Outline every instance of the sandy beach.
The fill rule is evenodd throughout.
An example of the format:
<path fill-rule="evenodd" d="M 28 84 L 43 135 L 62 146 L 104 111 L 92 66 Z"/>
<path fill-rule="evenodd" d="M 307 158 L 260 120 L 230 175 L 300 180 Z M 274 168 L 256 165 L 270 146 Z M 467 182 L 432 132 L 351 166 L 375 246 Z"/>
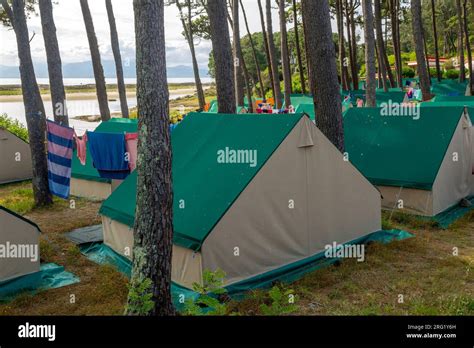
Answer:
<path fill-rule="evenodd" d="M 66 96 L 67 100 L 92 100 L 97 98 L 96 93 L 92 92 L 77 92 L 73 93 L 67 93 Z M 181 96 L 186 95 L 191 95 L 195 93 L 195 89 L 191 88 L 184 88 L 182 89 L 176 89 L 170 90 L 169 94 L 171 99 Z M 22 95 L 0 95 L 0 103 L 5 102 L 5 103 L 12 102 L 22 102 Z M 109 101 L 112 100 L 119 100 L 119 95 L 117 91 L 112 91 L 107 93 Z M 51 94 L 42 94 L 43 101 L 51 101 Z M 136 98 L 136 92 L 127 91 L 127 97 L 132 98 Z"/>

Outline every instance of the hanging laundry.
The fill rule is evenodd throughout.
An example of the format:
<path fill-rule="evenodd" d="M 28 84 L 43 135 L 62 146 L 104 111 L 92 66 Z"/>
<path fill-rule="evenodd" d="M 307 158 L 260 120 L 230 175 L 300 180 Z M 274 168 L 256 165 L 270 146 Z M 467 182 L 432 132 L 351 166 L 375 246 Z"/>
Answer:
<path fill-rule="evenodd" d="M 71 128 L 59 125 L 54 122 L 47 120 L 47 137 L 48 143 L 47 147 L 48 153 L 47 159 L 48 171 L 48 179 L 50 192 L 55 195 L 66 200 L 69 196 L 70 190 L 71 166 L 72 164 L 73 142 L 74 130 Z"/>
<path fill-rule="evenodd" d="M 74 138 L 76 143 L 77 155 L 78 158 L 82 166 L 86 164 L 87 146 L 87 133 L 86 133 L 81 137 L 77 136 L 76 132 L 75 134 L 74 132 Z"/>
<path fill-rule="evenodd" d="M 129 168 L 131 172 L 135 170 L 136 166 L 137 155 L 138 133 L 128 133 L 125 135 L 126 145 L 126 149 L 128 156 L 128 160 Z"/>
<path fill-rule="evenodd" d="M 124 134 L 107 133 L 91 132 L 87 132 L 87 137 L 90 151 L 94 166 L 98 171 L 101 178 L 124 180 L 130 173 L 129 163 L 126 159 L 126 143 Z"/>

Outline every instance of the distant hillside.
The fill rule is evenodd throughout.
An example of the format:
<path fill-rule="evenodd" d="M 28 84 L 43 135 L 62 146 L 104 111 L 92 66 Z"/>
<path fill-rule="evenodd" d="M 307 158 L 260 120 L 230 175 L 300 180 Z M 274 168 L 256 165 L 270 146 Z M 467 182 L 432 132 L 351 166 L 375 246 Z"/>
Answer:
<path fill-rule="evenodd" d="M 86 62 L 63 64 L 63 72 L 64 78 L 94 78 L 91 60 Z M 167 68 L 168 78 L 189 78 L 194 76 L 192 67 L 180 65 L 182 66 L 169 67 Z M 0 78 L 20 78 L 19 68 L 14 66 L 8 66 L 0 65 Z M 124 61 L 123 66 L 125 78 L 136 78 L 136 68 L 135 61 Z M 112 78 L 116 77 L 114 61 L 102 61 L 104 72 L 106 78 Z M 36 78 L 48 78 L 47 63 L 41 63 L 35 65 Z M 201 77 L 208 77 L 208 69 L 201 69 L 200 72 Z"/>

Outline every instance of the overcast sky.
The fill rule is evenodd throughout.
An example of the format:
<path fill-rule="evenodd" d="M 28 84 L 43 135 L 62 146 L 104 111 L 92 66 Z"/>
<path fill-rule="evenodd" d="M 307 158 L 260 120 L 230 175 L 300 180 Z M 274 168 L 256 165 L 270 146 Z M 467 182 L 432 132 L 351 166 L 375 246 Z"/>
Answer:
<path fill-rule="evenodd" d="M 90 60 L 90 54 L 79 0 L 58 0 L 53 9 L 59 44 L 63 64 L 86 61 Z M 182 35 L 182 27 L 176 6 L 165 7 L 165 23 L 167 58 L 167 66 L 190 65 L 191 60 L 188 46 Z M 135 58 L 135 48 L 133 6 L 133 0 L 112 0 L 113 3 L 123 60 Z M 107 60 L 112 60 L 113 56 L 110 43 L 110 33 L 104 0 L 91 0 L 89 3 L 100 48 L 102 59 Z M 1 26 L 0 31 L 1 44 L 0 57 L 0 65 L 17 66 L 18 61 L 15 36 L 12 30 Z M 40 19 L 39 16 L 34 16 L 28 20 L 30 35 L 36 34 L 31 43 L 32 56 L 35 62 L 46 62 Z M 252 33 L 261 31 L 257 0 L 243 0 Z M 207 41 L 202 41 L 196 46 L 200 68 L 207 68 L 209 54 L 211 47 L 211 43 Z M 275 7 L 274 13 L 274 30 L 279 32 L 278 12 Z M 241 30 L 242 37 L 246 33 L 242 17 Z"/>

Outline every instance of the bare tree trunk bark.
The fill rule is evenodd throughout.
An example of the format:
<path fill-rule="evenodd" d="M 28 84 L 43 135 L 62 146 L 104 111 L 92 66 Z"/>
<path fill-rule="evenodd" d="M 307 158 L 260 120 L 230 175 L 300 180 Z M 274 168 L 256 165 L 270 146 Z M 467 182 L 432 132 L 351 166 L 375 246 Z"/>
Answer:
<path fill-rule="evenodd" d="M 464 46 L 464 41 L 463 37 L 464 33 L 463 27 L 462 12 L 461 0 L 456 0 L 456 6 L 458 21 L 458 53 L 460 69 L 459 81 L 461 82 L 465 82 L 466 77 L 465 73 L 465 69 Z"/>
<path fill-rule="evenodd" d="M 353 3 L 353 0 L 351 0 L 350 24 L 351 33 L 352 47 L 352 51 L 353 49 L 352 55 L 353 55 L 351 60 L 354 88 L 355 90 L 359 89 L 359 81 L 357 61 L 358 49 L 357 43 L 356 26 L 354 15 L 355 7 Z"/>
<path fill-rule="evenodd" d="M 328 0 L 322 0 L 317 1 L 310 0 L 302 0 L 302 4 L 305 18 L 312 19 L 306 22 L 307 29 L 307 47 L 309 59 L 309 63 L 313 76 L 311 79 L 311 91 L 314 97 L 317 126 L 340 151 L 344 152 L 344 137 L 341 101 L 338 82 L 335 52 L 332 37 L 331 20 Z"/>
<path fill-rule="evenodd" d="M 295 36 L 297 57 L 300 77 L 302 92 L 304 94 L 306 94 L 306 84 L 304 72 L 304 68 L 302 60 L 302 56 L 300 44 L 300 38 L 298 26 L 298 22 L 297 7 L 296 0 L 292 0 L 293 12 L 294 19 L 293 17 L 295 28 L 294 26 Z"/>
<path fill-rule="evenodd" d="M 312 93 L 312 87 L 311 87 L 314 80 L 314 77 L 311 70 L 311 69 L 308 46 L 308 37 L 310 34 L 308 33 L 307 22 L 307 16 L 306 16 L 304 11 L 302 9 L 302 22 L 303 26 L 304 42 L 304 48 L 305 56 L 307 64 L 307 70 L 310 93 Z"/>
<path fill-rule="evenodd" d="M 439 57 L 438 38 L 436 20 L 436 13 L 435 0 L 431 0 L 432 15 L 433 19 L 432 18 L 433 30 L 434 39 L 435 55 L 436 64 L 437 78 L 438 82 L 441 82 L 442 78 L 442 75 L 440 65 Z"/>
<path fill-rule="evenodd" d="M 380 0 L 375 0 L 374 12 L 375 20 L 375 24 L 377 36 L 377 46 L 379 47 L 380 59 L 383 66 L 381 72 L 384 77 L 387 76 L 391 87 L 393 88 L 395 85 L 394 79 L 388 59 L 385 45 L 383 36 L 382 23 L 382 18 L 381 5 Z M 386 86 L 386 80 L 385 83 Z"/>
<path fill-rule="evenodd" d="M 463 4 L 463 8 L 464 30 L 464 34 L 466 38 L 466 48 L 468 61 L 469 79 L 469 85 L 470 95 L 473 95 L 474 89 L 473 65 L 472 61 L 472 57 L 469 32 L 468 19 L 467 0 L 464 0 Z M 474 11 L 474 7 L 470 10 Z"/>
<path fill-rule="evenodd" d="M 272 21 L 271 0 L 266 0 L 266 9 L 267 31 L 267 35 L 269 46 L 269 50 L 271 59 L 271 63 L 273 76 L 275 95 L 274 96 L 275 102 L 275 106 L 280 110 L 282 106 L 282 98 L 281 94 L 279 73 L 278 62 L 274 40 Z"/>
<path fill-rule="evenodd" d="M 187 0 L 186 6 L 188 7 L 188 12 L 187 23 L 184 14 L 182 6 L 179 1 L 176 1 L 176 5 L 177 5 L 186 40 L 190 49 L 192 61 L 194 78 L 196 86 L 197 95 L 199 104 L 199 109 L 203 111 L 206 103 L 204 92 L 200 76 L 199 70 L 199 66 L 197 61 L 194 43 L 194 35 L 192 25 L 192 7 L 191 0 Z"/>
<path fill-rule="evenodd" d="M 169 126 L 169 96 L 167 81 L 164 24 L 164 0 L 134 0 L 137 59 L 137 95 L 139 118 L 138 130 L 139 134 L 137 173 L 137 195 L 134 231 L 133 268 L 130 284 L 131 292 L 142 284 L 146 280 L 151 280 L 151 287 L 148 291 L 152 293 L 153 308 L 147 313 L 143 313 L 134 306 L 133 297 L 129 296 L 126 312 L 129 315 L 174 315 L 175 311 L 173 306 L 171 292 L 171 268 L 173 237 L 173 199 L 171 165 L 172 153 Z"/>
<path fill-rule="evenodd" d="M 232 48 L 230 43 L 229 32 L 227 21 L 227 11 L 225 1 L 219 0 L 208 0 L 207 10 L 208 12 L 212 45 L 215 64 L 216 86 L 217 90 L 218 112 L 220 113 L 235 114 L 236 110 L 236 103 L 234 85 L 234 71 L 232 55 Z"/>
<path fill-rule="evenodd" d="M 96 85 L 96 90 L 102 121 L 108 121 L 110 118 L 110 112 L 108 104 L 108 99 L 106 89 L 106 85 L 103 68 L 101 62 L 97 39 L 92 18 L 87 0 L 80 0 L 80 3 L 85 25 L 87 35 L 90 49 Z"/>
<path fill-rule="evenodd" d="M 33 171 L 33 178 L 32 182 L 34 199 L 36 206 L 46 206 L 52 204 L 52 198 L 49 188 L 48 178 L 47 159 L 45 144 L 46 119 L 44 106 L 37 83 L 30 49 L 30 41 L 24 8 L 25 5 L 23 0 L 12 0 L 12 9 L 8 4 L 7 0 L 1 0 L 1 3 L 4 8 L 11 16 L 10 18 L 15 32 L 17 43 L 18 55 L 20 63 L 20 73 L 23 99 L 27 124 Z"/>
<path fill-rule="evenodd" d="M 255 64 L 256 65 L 257 75 L 259 81 L 260 87 L 260 94 L 261 98 L 265 98 L 265 92 L 260 66 L 258 59 L 254 42 L 249 27 L 246 13 L 245 9 L 241 0 L 240 1 L 240 5 L 242 9 L 243 14 L 246 28 L 250 43 Z"/>
<path fill-rule="evenodd" d="M 232 6 L 233 35 L 233 47 L 234 69 L 234 76 L 236 101 L 238 106 L 244 106 L 244 90 L 243 71 L 242 67 L 241 44 L 240 39 L 239 0 L 231 0 Z"/>
<path fill-rule="evenodd" d="M 51 0 L 39 0 L 39 5 L 42 29 L 45 45 L 50 85 L 51 99 L 54 117 L 55 122 L 65 126 L 69 126 L 65 91 L 63 82 L 62 65 L 56 32 L 56 27 L 54 21 L 52 5 Z"/>
<path fill-rule="evenodd" d="M 264 43 L 268 69 L 271 84 L 271 88 L 273 92 L 273 96 L 275 96 L 276 95 L 275 86 L 272 67 L 270 50 L 265 22 L 263 9 L 262 7 L 261 0 L 257 0 L 258 5 L 259 9 L 260 18 L 261 22 L 263 39 Z"/>
<path fill-rule="evenodd" d="M 282 68 L 284 83 L 284 94 L 285 106 L 288 108 L 291 104 L 291 88 L 292 90 L 291 81 L 291 73 L 289 63 L 289 53 L 288 46 L 287 33 L 285 13 L 285 0 L 278 0 L 279 11 L 280 25 L 281 49 L 281 54 Z"/>
<path fill-rule="evenodd" d="M 398 24 L 399 20 L 398 9 L 398 0 L 389 0 L 390 8 L 391 19 L 392 29 L 392 39 L 394 50 L 395 62 L 395 66 L 397 74 L 397 79 L 398 87 L 403 90 L 402 75 L 402 65 L 400 57 L 400 45 L 399 40 L 398 29 L 399 25 Z"/>
<path fill-rule="evenodd" d="M 336 15 L 338 32 L 339 60 L 339 65 L 341 77 L 341 81 L 342 89 L 346 91 L 350 89 L 349 86 L 349 81 L 347 67 L 346 63 L 345 48 L 344 28 L 343 23 L 343 7 L 342 0 L 336 0 Z"/>
<path fill-rule="evenodd" d="M 365 50 L 366 72 L 366 105 L 370 107 L 376 107 L 376 84 L 375 51 L 374 22 L 374 19 L 372 9 L 372 4 L 370 0 L 363 0 L 362 3 L 365 26 L 364 24 Z"/>
<path fill-rule="evenodd" d="M 116 68 L 117 82 L 122 115 L 123 118 L 129 118 L 129 111 L 126 94 L 126 88 L 124 80 L 122 61 L 119 44 L 118 36 L 114 14 L 111 0 L 106 0 L 106 7 L 108 18 L 110 30 L 111 38 L 111 44 Z"/>
<path fill-rule="evenodd" d="M 412 22 L 412 29 L 414 38 L 417 61 L 418 72 L 419 76 L 422 93 L 422 97 L 423 101 L 431 100 L 430 83 L 426 63 L 424 51 L 423 38 L 422 25 L 421 0 L 411 0 Z"/>

